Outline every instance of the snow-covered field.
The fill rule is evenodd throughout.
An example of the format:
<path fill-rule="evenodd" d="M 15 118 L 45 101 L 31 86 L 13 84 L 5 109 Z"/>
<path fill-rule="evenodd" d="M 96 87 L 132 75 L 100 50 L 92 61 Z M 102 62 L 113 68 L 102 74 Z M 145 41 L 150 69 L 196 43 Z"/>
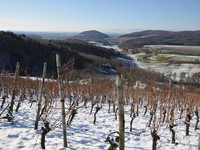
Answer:
<path fill-rule="evenodd" d="M 137 55 L 141 55 L 145 53 L 138 53 L 140 54 L 129 55 L 130 57 L 134 59 L 137 66 L 144 69 L 153 70 L 157 72 L 164 73 L 166 75 L 172 74 L 172 76 L 175 72 L 177 76 L 177 79 L 175 80 L 179 80 L 179 77 L 182 72 L 185 72 L 187 76 L 191 76 L 195 73 L 200 72 L 200 65 L 198 64 L 172 64 L 159 62 L 151 61 L 149 62 L 137 61 Z M 188 59 L 198 59 L 199 61 L 199 57 L 197 56 L 182 56 L 182 58 L 185 57 Z M 162 56 L 172 56 L 181 57 L 181 55 L 177 55 L 165 54 Z"/>
<path fill-rule="evenodd" d="M 200 48 L 200 46 L 193 46 L 179 45 L 145 45 L 144 47 L 148 48 L 149 47 L 154 47 L 152 48 L 156 47 L 160 48 L 161 47 L 166 47 L 169 48 L 167 47 L 174 48 L 187 48 L 187 49 L 191 48 L 195 48 L 199 50 Z"/>
<path fill-rule="evenodd" d="M 68 148 L 63 148 L 62 143 L 62 129 L 63 128 L 59 127 L 51 131 L 47 134 L 46 143 L 46 150 L 106 150 L 109 144 L 104 142 L 109 133 L 113 132 L 118 130 L 118 122 L 115 118 L 114 112 L 108 113 L 108 104 L 104 104 L 97 114 L 97 120 L 95 126 L 93 123 L 95 108 L 95 106 L 92 115 L 90 115 L 90 105 L 88 105 L 88 108 L 82 107 L 78 109 L 78 113 L 75 117 L 71 125 L 67 127 Z M 35 108 L 36 104 L 33 104 L 32 108 L 28 107 L 31 105 L 26 101 L 22 103 L 18 113 L 14 113 L 14 123 L 3 122 L 3 120 L 0 121 L 0 150 L 37 150 L 41 149 L 40 146 L 40 130 L 34 130 Z M 133 131 L 129 133 L 130 127 L 130 106 L 125 105 L 125 128 L 126 132 L 125 137 L 125 150 L 151 150 L 152 140 L 151 133 L 151 129 L 146 126 L 148 122 L 150 117 L 148 112 L 144 117 L 143 113 L 144 109 L 140 109 L 139 116 L 134 119 L 133 124 Z M 176 122 L 179 126 L 175 127 L 176 135 L 176 142 L 178 142 L 178 145 L 171 144 L 171 132 L 170 132 L 167 124 L 163 124 L 159 132 L 160 139 L 157 146 L 158 150 L 197 150 L 198 131 L 194 130 L 195 117 L 192 118 L 190 129 L 190 136 L 185 136 L 185 126 L 182 120 L 177 119 Z M 57 110 L 56 116 L 60 116 L 60 110 Z M 141 132 L 141 135 L 137 134 Z M 41 123 L 40 126 L 41 129 Z"/>
<path fill-rule="evenodd" d="M 137 61 L 137 55 L 141 55 L 146 53 L 139 53 L 137 54 L 128 54 L 130 55 L 127 55 L 133 59 L 132 64 L 134 64 L 139 67 L 144 69 L 153 70 L 157 72 L 163 73 L 166 75 L 177 73 L 176 74 L 177 77 L 176 80 L 179 80 L 180 74 L 183 72 L 187 73 L 186 74 L 186 76 L 191 76 L 195 73 L 200 72 L 200 65 L 198 64 L 173 64 L 158 62 L 148 62 L 148 63 L 140 61 Z M 192 46 L 174 45 L 147 45 L 143 47 L 150 48 L 158 48 L 162 47 L 167 48 L 183 48 L 187 50 L 190 49 L 197 51 L 199 51 L 200 50 L 200 46 Z M 200 57 L 198 56 L 183 55 L 173 54 L 159 54 L 161 55 L 169 57 L 174 57 L 179 60 L 200 60 Z M 108 48 L 112 48 L 119 52 L 124 51 L 117 46 L 118 45 L 106 46 L 100 43 L 92 42 L 91 43 L 95 44 L 95 46 Z M 124 60 L 126 59 L 122 60 L 124 62 L 130 63 L 130 60 Z"/>

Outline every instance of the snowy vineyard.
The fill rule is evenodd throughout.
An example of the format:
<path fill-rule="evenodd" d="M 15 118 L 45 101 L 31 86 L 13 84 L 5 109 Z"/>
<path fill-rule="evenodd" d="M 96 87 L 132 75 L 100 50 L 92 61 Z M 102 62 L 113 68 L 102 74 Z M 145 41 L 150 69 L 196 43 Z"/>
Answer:
<path fill-rule="evenodd" d="M 0 75 L 0 131 L 1 135 L 0 146 L 0 150 L 36 150 L 40 149 L 57 150 L 62 150 L 66 149 L 75 150 L 113 150 L 118 149 L 120 137 L 119 136 L 119 109 L 117 100 L 119 96 L 118 89 L 114 79 L 106 78 L 93 78 L 85 80 L 71 82 L 67 81 L 63 81 L 64 78 L 61 73 L 58 80 L 26 77 L 18 77 L 16 72 L 15 77 L 4 75 Z M 200 94 L 189 87 L 183 86 L 174 86 L 170 83 L 164 83 L 157 85 L 153 83 L 149 85 L 138 83 L 134 85 L 128 85 L 126 79 L 123 85 L 123 99 L 125 123 L 125 131 L 124 135 L 125 139 L 125 150 L 169 150 L 173 149 L 180 150 L 196 150 L 198 146 L 199 130 L 199 114 Z M 65 142 L 63 147 L 63 132 L 67 132 Z M 63 117 L 63 111 L 65 112 Z M 65 144 L 68 146 L 65 148 Z"/>

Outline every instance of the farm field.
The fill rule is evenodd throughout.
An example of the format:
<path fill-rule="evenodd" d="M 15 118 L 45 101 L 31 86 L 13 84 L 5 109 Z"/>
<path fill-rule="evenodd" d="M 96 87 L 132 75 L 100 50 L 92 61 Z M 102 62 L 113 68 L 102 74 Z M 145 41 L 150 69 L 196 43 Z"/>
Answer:
<path fill-rule="evenodd" d="M 79 109 L 78 112 L 71 125 L 67 127 L 67 131 L 68 147 L 66 150 L 99 150 L 107 149 L 109 144 L 105 142 L 107 136 L 110 133 L 118 130 L 118 122 L 115 118 L 115 112 L 108 113 L 108 104 L 104 103 L 102 107 L 97 114 L 97 120 L 95 126 L 93 123 L 95 109 L 90 116 L 90 106 L 85 109 L 84 107 Z M 1 150 L 36 150 L 41 149 L 40 146 L 41 130 L 34 130 L 35 109 L 35 103 L 31 109 L 30 104 L 27 100 L 21 105 L 20 112 L 14 114 L 15 118 L 13 122 L 14 123 L 0 122 L 0 130 L 1 134 L 0 147 Z M 126 120 L 125 127 L 126 132 L 125 137 L 125 150 L 150 150 L 152 145 L 151 128 L 147 127 L 148 121 L 150 117 L 149 113 L 144 116 L 144 109 L 140 109 L 139 116 L 134 119 L 133 124 L 133 131 L 129 133 L 130 125 L 130 106 L 126 105 L 125 108 L 125 116 Z M 171 134 L 169 128 L 166 124 L 163 124 L 158 134 L 160 137 L 157 148 L 160 150 L 170 150 L 174 149 L 179 150 L 197 150 L 198 136 L 199 131 L 194 131 L 195 118 L 191 122 L 191 127 L 190 136 L 185 136 L 185 126 L 182 119 L 177 119 L 176 122 L 178 125 L 175 130 L 177 135 L 176 137 L 178 145 L 171 144 Z M 60 126 L 54 130 L 50 131 L 47 135 L 46 140 L 46 149 L 51 150 L 65 150 L 62 146 L 62 130 Z M 59 116 L 59 110 L 56 115 Z"/>
<path fill-rule="evenodd" d="M 188 55 L 199 56 L 200 54 L 200 46 L 193 46 L 177 45 L 145 45 L 144 48 L 152 52 L 164 53 L 165 55 L 165 53 L 168 54 L 173 54 Z"/>
<path fill-rule="evenodd" d="M 20 0 L 6 1 L 1 0 L 0 27 L 0 150 L 200 150 L 200 21 L 199 17 L 200 11 L 200 0 L 185 1 L 168 0 L 164 1 L 156 0 L 152 1 L 132 0 L 123 1 L 102 0 L 96 1 L 88 0 L 44 1 L 34 0 L 24 1 Z"/>
<path fill-rule="evenodd" d="M 186 76 L 190 76 L 190 77 L 195 73 L 200 72 L 200 64 L 197 62 L 200 61 L 200 60 L 199 56 L 192 56 L 173 54 L 164 54 L 150 55 L 152 56 L 148 57 L 148 61 L 142 61 L 138 59 L 138 58 L 142 56 L 143 58 L 146 54 L 145 53 L 141 53 L 139 54 L 133 54 L 129 55 L 130 57 L 134 59 L 137 64 L 138 67 L 149 70 L 153 70 L 157 72 L 163 73 L 168 76 L 169 75 L 173 75 L 175 72 L 177 76 L 177 79 L 175 80 L 179 80 L 179 77 L 182 72 L 186 73 Z"/>
<path fill-rule="evenodd" d="M 66 125 L 68 148 L 63 148 L 63 140 L 61 116 L 61 102 L 59 98 L 57 86 L 58 82 L 54 80 L 46 83 L 45 88 L 45 93 L 43 97 L 41 112 L 41 118 L 38 129 L 34 130 L 35 120 L 38 104 L 37 102 L 38 82 L 35 78 L 20 78 L 18 85 L 18 92 L 15 98 L 14 111 L 20 102 L 19 110 L 12 113 L 12 121 L 8 122 L 7 118 L 9 113 L 8 105 L 10 105 L 11 99 L 10 92 L 7 87 L 12 83 L 12 78 L 6 77 L 1 77 L 2 84 L 7 86 L 1 88 L 1 93 L 2 97 L 7 93 L 9 98 L 3 103 L 3 97 L 0 101 L 1 105 L 0 112 L 1 112 L 0 129 L 1 134 L 0 147 L 1 150 L 36 150 L 41 149 L 41 136 L 44 131 L 44 127 L 45 123 L 49 123 L 49 130 L 46 135 L 45 145 L 47 150 L 101 150 L 106 149 L 110 146 L 109 142 L 104 141 L 117 138 L 118 134 L 116 133 L 119 129 L 118 107 L 116 90 L 115 85 L 111 83 L 105 85 L 98 78 L 98 84 L 91 84 L 65 83 L 64 89 L 65 97 L 65 106 L 67 127 Z M 125 150 L 151 150 L 153 141 L 154 133 L 156 136 L 156 146 L 158 150 L 174 150 L 197 150 L 199 132 L 198 118 L 199 94 L 194 91 L 192 95 L 188 89 L 177 89 L 177 87 L 173 87 L 163 90 L 159 89 L 155 90 L 152 85 L 148 86 L 138 84 L 138 86 L 124 87 L 123 94 L 125 120 Z M 172 130 L 175 134 L 175 139 L 174 144 L 172 144 Z M 23 95 L 24 99 L 20 101 Z M 113 141 L 111 143 L 118 143 Z"/>

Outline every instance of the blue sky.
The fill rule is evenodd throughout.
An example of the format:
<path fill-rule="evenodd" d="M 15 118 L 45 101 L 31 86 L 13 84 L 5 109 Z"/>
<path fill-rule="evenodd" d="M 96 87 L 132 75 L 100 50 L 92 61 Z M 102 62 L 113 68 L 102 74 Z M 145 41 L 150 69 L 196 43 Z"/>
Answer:
<path fill-rule="evenodd" d="M 0 30 L 23 31 L 82 31 L 94 29 L 104 32 L 130 32 L 136 29 L 152 29 L 175 30 L 200 30 L 200 0 L 0 0 Z"/>

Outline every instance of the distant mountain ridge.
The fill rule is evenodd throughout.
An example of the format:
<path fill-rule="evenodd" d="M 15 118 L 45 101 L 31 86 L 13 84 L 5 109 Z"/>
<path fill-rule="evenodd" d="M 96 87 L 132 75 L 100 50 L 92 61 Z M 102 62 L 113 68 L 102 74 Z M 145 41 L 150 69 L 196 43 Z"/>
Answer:
<path fill-rule="evenodd" d="M 127 34 L 122 35 L 118 38 L 125 37 L 137 37 L 148 36 L 159 35 L 169 33 L 173 33 L 171 31 L 159 30 L 146 30 L 138 32 L 134 32 Z"/>
<path fill-rule="evenodd" d="M 156 30 L 145 30 L 147 31 L 135 32 L 129 34 L 121 35 L 117 40 L 124 44 L 128 46 L 128 48 L 140 47 L 144 45 L 154 45 L 158 44 L 173 45 L 185 45 L 196 46 L 200 46 L 200 31 L 180 31 L 176 32 L 172 31 Z"/>
<path fill-rule="evenodd" d="M 90 31 L 85 31 L 71 37 L 69 37 L 73 39 L 86 40 L 101 40 L 109 38 L 109 36 L 108 35 L 103 33 L 96 30 L 88 30 Z"/>

